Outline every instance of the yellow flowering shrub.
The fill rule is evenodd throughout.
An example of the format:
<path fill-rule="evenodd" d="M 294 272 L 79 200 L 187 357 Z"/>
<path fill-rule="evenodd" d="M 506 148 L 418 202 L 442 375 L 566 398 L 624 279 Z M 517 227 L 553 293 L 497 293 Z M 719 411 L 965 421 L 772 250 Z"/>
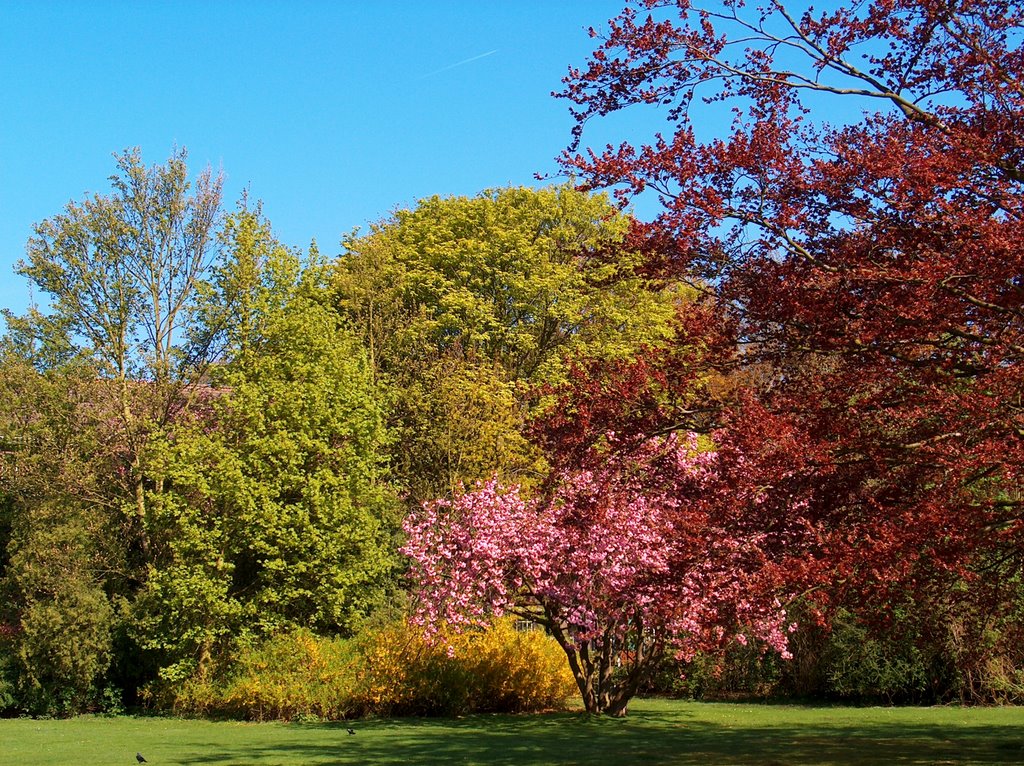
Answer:
<path fill-rule="evenodd" d="M 241 649 L 227 671 L 185 680 L 168 694 L 164 692 L 155 701 L 164 703 L 169 695 L 171 710 L 180 715 L 207 716 L 226 716 L 251 720 L 292 720 L 305 717 L 327 720 L 343 719 L 350 714 L 353 659 L 349 642 L 341 639 L 321 637 L 302 629 L 276 636 L 255 647 Z"/>
<path fill-rule="evenodd" d="M 565 654 L 555 641 L 541 631 L 519 632 L 514 630 L 514 620 L 500 620 L 488 631 L 464 634 L 465 646 L 461 647 L 463 659 L 478 689 L 478 698 L 474 707 L 479 711 L 520 712 L 561 707 L 578 692 L 574 679 L 568 667 Z"/>
<path fill-rule="evenodd" d="M 348 642 L 341 639 L 319 637 L 306 630 L 297 630 L 270 640 L 255 649 L 242 652 L 236 665 L 236 671 L 224 687 L 222 704 L 224 712 L 255 720 L 289 720 L 301 717 L 313 717 L 328 720 L 343 719 L 350 713 L 350 689 L 352 685 L 352 657 Z"/>
<path fill-rule="evenodd" d="M 458 633 L 445 631 L 427 640 L 422 629 L 400 619 L 365 631 L 352 641 L 317 636 L 303 629 L 276 636 L 255 647 L 240 650 L 227 671 L 183 681 L 155 701 L 183 715 L 227 716 L 252 720 L 291 720 L 305 718 L 340 720 L 362 715 L 450 715 L 477 712 L 523 712 L 560 708 L 577 692 L 560 647 L 541 631 L 517 633 L 511 620 L 498 621 L 488 629 Z"/>
<path fill-rule="evenodd" d="M 512 620 L 501 620 L 485 630 L 456 633 L 443 630 L 428 640 L 421 629 L 406 622 L 393 623 L 360 637 L 360 655 L 364 660 L 358 673 L 358 706 L 363 712 L 383 715 L 394 714 L 447 715 L 474 712 L 520 712 L 559 708 L 577 691 L 563 652 L 551 638 L 539 631 L 521 633 L 516 631 Z"/>

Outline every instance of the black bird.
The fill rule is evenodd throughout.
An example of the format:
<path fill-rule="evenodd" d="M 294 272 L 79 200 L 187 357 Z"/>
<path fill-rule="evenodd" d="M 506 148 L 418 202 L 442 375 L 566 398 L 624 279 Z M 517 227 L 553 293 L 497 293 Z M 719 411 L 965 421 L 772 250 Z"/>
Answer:
<path fill-rule="evenodd" d="M 145 758 L 139 753 L 137 752 L 135 757 L 138 763 L 145 763 L 147 762 Z"/>
<path fill-rule="evenodd" d="M 355 733 L 356 733 L 354 729 L 349 727 L 348 729 L 347 727 L 347 731 L 349 735 L 355 735 Z"/>

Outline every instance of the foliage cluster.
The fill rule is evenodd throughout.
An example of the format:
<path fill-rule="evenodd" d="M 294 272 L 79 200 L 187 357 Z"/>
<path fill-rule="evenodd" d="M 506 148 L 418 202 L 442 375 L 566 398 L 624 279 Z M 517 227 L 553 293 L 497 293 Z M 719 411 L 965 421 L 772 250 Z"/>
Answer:
<path fill-rule="evenodd" d="M 222 716 L 252 720 L 343 720 L 359 716 L 420 715 L 459 715 L 480 712 L 529 712 L 562 708 L 576 689 L 557 644 L 539 631 L 518 632 L 509 620 L 499 621 L 479 631 L 425 636 L 423 630 L 402 619 L 366 629 L 353 639 L 323 637 L 302 629 L 280 634 L 240 651 L 224 671 L 149 690 L 153 703 L 183 715 Z"/>
<path fill-rule="evenodd" d="M 398 622 L 360 637 L 364 664 L 360 671 L 361 703 L 365 712 L 383 715 L 400 714 L 454 715 L 472 712 L 526 712 L 561 708 L 576 691 L 572 676 L 565 664 L 564 653 L 557 643 L 540 630 L 517 631 L 513 620 L 506 618 L 472 631 L 427 631 L 409 622 Z"/>
<path fill-rule="evenodd" d="M 230 664 L 181 681 L 175 680 L 152 683 L 145 691 L 144 696 L 150 704 L 186 716 L 217 716 L 258 720 L 295 720 L 304 719 L 341 720 L 351 714 L 354 657 L 350 641 L 340 638 L 320 637 L 304 628 L 270 637 L 255 645 L 241 648 Z"/>
<path fill-rule="evenodd" d="M 716 653 L 699 653 L 688 662 L 666 657 L 641 691 L 645 693 L 704 700 L 755 699 L 825 700 L 859 704 L 1021 704 L 1024 700 L 1021 678 L 1022 657 L 1018 623 L 987 627 L 980 638 L 968 618 L 969 610 L 960 610 L 939 620 L 923 620 L 924 612 L 906 604 L 885 625 L 879 624 L 878 617 L 840 609 L 826 625 L 803 619 L 788 641 L 792 659 L 784 661 L 751 643 L 733 643 Z"/>
<path fill-rule="evenodd" d="M 721 425 L 735 434 L 787 433 L 794 448 L 785 458 L 762 451 L 752 462 L 775 461 L 767 505 L 803 498 L 809 538 L 796 588 L 812 586 L 824 606 L 897 598 L 908 590 L 924 601 L 965 586 L 993 612 L 1014 612 L 1019 605 L 1002 587 L 1020 572 L 1023 532 L 1020 465 L 1024 464 L 1020 399 L 1024 321 L 1021 300 L 1022 147 L 1018 125 L 1024 110 L 1020 60 L 1024 10 L 1018 1 L 878 0 L 798 11 L 779 1 L 757 8 L 741 3 L 703 4 L 696 0 L 637 0 L 601 32 L 586 66 L 570 71 L 562 96 L 574 103 L 577 139 L 561 160 L 591 188 L 614 188 L 624 201 L 653 188 L 662 204 L 651 235 L 670 244 L 668 269 L 703 275 L 713 287 L 708 299 L 731 323 L 732 365 L 745 367 L 749 397 L 720 412 Z M 581 151 L 589 124 L 621 109 L 644 113 L 664 125 L 636 141 Z M 730 110 L 735 119 L 721 135 L 709 138 L 702 128 L 701 104 Z"/>
<path fill-rule="evenodd" d="M 564 185 L 544 189 L 509 188 L 485 191 L 475 197 L 427 198 L 412 210 L 401 210 L 360 237 L 355 233 L 343 242 L 345 250 L 334 265 L 332 281 L 336 307 L 362 340 L 375 371 L 392 393 L 393 467 L 407 493 L 409 509 L 494 476 L 534 487 L 547 471 L 543 455 L 523 433 L 531 405 L 529 391 L 540 384 L 560 382 L 566 375 L 566 360 L 579 355 L 607 360 L 625 359 L 672 336 L 674 314 L 682 292 L 680 284 L 652 278 L 643 271 L 643 255 L 630 244 L 631 220 L 601 195 L 587 195 Z"/>
<path fill-rule="evenodd" d="M 536 499 L 525 498 L 515 489 L 501 489 L 492 481 L 454 500 L 429 504 L 405 522 L 408 541 L 403 549 L 413 560 L 412 572 L 425 596 L 419 615 L 429 626 L 441 619 L 472 624 L 492 614 L 511 612 L 545 626 L 564 649 L 587 711 L 621 715 L 645 676 L 669 648 L 690 657 L 699 649 L 717 646 L 740 630 L 786 656 L 787 621 L 769 574 L 776 547 L 784 546 L 790 531 L 781 525 L 777 535 L 750 533 L 748 520 L 730 514 L 740 487 L 720 479 L 728 474 L 727 457 L 715 450 L 701 449 L 696 434 L 650 441 L 627 460 L 604 459 L 599 468 L 552 474 L 558 488 Z M 581 560 L 591 565 L 585 581 L 581 581 L 578 567 Z"/>
<path fill-rule="evenodd" d="M 313 244 L 305 254 L 280 244 L 259 205 L 221 211 L 220 180 L 207 172 L 190 182 L 182 150 L 164 164 L 147 167 L 136 150 L 118 156 L 111 194 L 93 196 L 38 225 L 19 271 L 52 299 L 49 314 L 6 315 L 8 330 L 0 346 L 0 623 L 3 627 L 4 708 L 43 714 L 63 714 L 134 703 L 139 688 L 161 689 L 154 700 L 201 699 L 237 664 L 247 668 L 263 641 L 303 628 L 314 647 L 349 638 L 400 587 L 399 526 L 403 511 L 425 498 L 459 493 L 467 483 L 495 474 L 537 484 L 546 472 L 545 460 L 526 435 L 530 386 L 559 378 L 564 353 L 581 350 L 606 359 L 635 353 L 644 344 L 670 335 L 676 292 L 637 273 L 638 256 L 622 249 L 631 222 L 604 198 L 567 188 L 494 190 L 471 198 L 431 198 L 346 241 L 342 257 L 325 261 Z M 431 701 L 425 680 L 407 704 L 419 708 L 479 706 L 485 698 L 510 708 L 534 706 L 547 693 L 534 689 L 516 702 L 492 678 L 487 692 L 468 689 L 466 700 Z M 483 677 L 502 667 L 519 679 L 525 670 L 484 640 L 478 646 Z M 221 702 L 284 711 L 286 698 L 263 698 L 242 683 Z M 434 655 L 417 673 L 468 677 L 464 661 L 450 667 Z M 294 705 L 327 716 L 328 702 L 304 697 L 297 682 Z M 400 704 L 370 697 L 360 709 Z"/>

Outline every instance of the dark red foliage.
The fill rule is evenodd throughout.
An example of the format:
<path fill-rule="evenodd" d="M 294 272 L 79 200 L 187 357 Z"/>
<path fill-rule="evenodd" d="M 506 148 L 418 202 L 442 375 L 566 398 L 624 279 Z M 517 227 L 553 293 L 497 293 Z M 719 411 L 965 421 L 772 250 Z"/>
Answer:
<path fill-rule="evenodd" d="M 570 368 L 567 383 L 557 388 L 546 387 L 538 392 L 539 396 L 555 397 L 558 405 L 548 408 L 532 427 L 531 437 L 544 448 L 555 468 L 581 467 L 603 451 L 599 447 L 610 438 L 616 451 L 623 452 L 638 448 L 650 438 L 679 430 L 707 431 L 714 427 L 720 408 L 712 392 L 716 379 L 715 370 L 728 367 L 735 357 L 735 328 L 710 301 L 685 304 L 680 310 L 674 342 L 647 351 L 634 360 L 576 360 Z"/>
<path fill-rule="evenodd" d="M 1021 570 L 1024 541 L 1021 493 L 1024 458 L 1024 149 L 1024 10 L 1019 2 L 992 0 L 878 0 L 849 3 L 833 11 L 797 14 L 770 0 L 762 9 L 726 1 L 704 11 L 682 1 L 635 3 L 610 25 L 585 69 L 570 71 L 562 96 L 576 103 L 577 141 L 561 162 L 591 187 L 614 187 L 623 198 L 654 191 L 663 207 L 644 240 L 658 243 L 656 268 L 699 274 L 718 289 L 720 313 L 734 317 L 740 360 L 761 365 L 756 395 L 718 416 L 729 435 L 763 460 L 757 467 L 771 502 L 801 496 L 816 540 L 807 553 L 835 593 L 884 598 L 887 589 L 935 589 L 950 583 L 989 585 Z M 656 393 L 628 393 L 636 372 L 611 371 L 621 416 L 637 403 L 636 433 L 669 427 L 663 393 L 700 376 L 666 362 L 646 378 Z M 626 108 L 664 109 L 665 130 L 646 143 L 579 152 L 587 121 Z M 721 136 L 708 136 L 701 116 L 731 107 L 733 123 Z M 612 418 L 598 406 L 578 424 L 585 431 Z"/>

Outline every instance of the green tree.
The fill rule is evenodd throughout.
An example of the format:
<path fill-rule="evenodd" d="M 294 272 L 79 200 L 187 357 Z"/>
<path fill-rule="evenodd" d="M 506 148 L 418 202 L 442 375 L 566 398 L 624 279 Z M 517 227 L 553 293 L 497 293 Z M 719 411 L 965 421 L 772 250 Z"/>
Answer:
<path fill-rule="evenodd" d="M 228 339 L 226 363 L 216 371 L 208 396 L 208 412 L 190 422 L 177 422 L 151 456 L 165 487 L 154 499 L 154 538 L 164 540 L 160 562 L 151 570 L 139 608 L 144 645 L 161 651 L 168 680 L 206 671 L 241 641 L 299 625 L 322 631 L 348 633 L 388 589 L 395 565 L 393 503 L 385 482 L 385 432 L 383 415 L 364 352 L 323 299 L 324 267 L 316 261 L 303 265 L 298 256 L 276 242 L 260 213 L 243 209 L 226 222 L 228 257 L 216 274 L 207 317 L 218 317 L 215 305 L 232 305 L 231 318 L 220 326 Z"/>
<path fill-rule="evenodd" d="M 54 328 L 75 344 L 109 383 L 117 401 L 125 484 L 133 501 L 127 511 L 134 516 L 134 533 L 144 555 L 150 543 L 146 534 L 146 471 L 142 461 L 149 430 L 161 427 L 187 400 L 187 388 L 203 375 L 208 359 L 206 346 L 187 343 L 187 328 L 199 287 L 216 254 L 215 233 L 221 205 L 221 180 L 208 169 L 193 182 L 188 181 L 185 149 L 175 150 L 164 165 L 145 166 L 138 148 L 116 156 L 117 172 L 110 177 L 112 193 L 69 203 L 63 212 L 38 224 L 17 270 L 50 298 L 52 313 L 47 317 L 27 317 L 20 324 L 23 335 L 34 327 L 43 347 L 53 346 Z"/>
<path fill-rule="evenodd" d="M 334 269 L 333 286 L 338 307 L 365 343 L 375 371 L 394 392 L 393 425 L 400 435 L 392 460 L 413 504 L 498 472 L 503 479 L 529 483 L 543 472 L 542 460 L 520 433 L 526 414 L 524 393 L 531 385 L 562 380 L 567 356 L 624 358 L 670 337 L 678 291 L 641 275 L 642 257 L 626 246 L 631 221 L 602 196 L 587 195 L 564 185 L 542 189 L 510 188 L 487 191 L 475 197 L 427 198 L 412 210 L 401 210 L 363 236 L 349 236 Z"/>
<path fill-rule="evenodd" d="M 13 671 L 19 707 L 38 713 L 71 713 L 97 703 L 103 676 L 114 656 L 114 637 L 120 623 L 113 604 L 131 586 L 126 577 L 128 552 L 119 542 L 126 536 L 126 520 L 119 510 L 120 498 L 108 480 L 115 409 L 107 386 L 97 379 L 92 366 L 80 360 L 42 371 L 8 347 L 0 356 L 0 508 L 0 542 L 5 546 L 0 558 L 0 623 L 9 626 L 10 639 L 0 643 L 0 653 L 9 653 L 0 661 Z"/>
<path fill-rule="evenodd" d="M 631 222 L 602 195 L 588 195 L 564 185 L 537 190 L 523 187 L 486 191 L 475 197 L 433 197 L 422 200 L 414 210 L 401 210 L 363 237 L 348 237 L 334 280 L 340 305 L 358 328 L 379 365 L 386 370 L 405 357 L 429 349 L 499 363 L 513 379 L 544 380 L 559 373 L 559 352 L 598 356 L 619 356 L 634 353 L 642 344 L 659 342 L 669 337 L 674 304 L 668 293 L 639 274 L 642 258 L 624 246 Z"/>
<path fill-rule="evenodd" d="M 189 181 L 185 150 L 175 150 L 165 164 L 146 167 L 137 149 L 118 154 L 109 194 L 93 194 L 36 225 L 17 270 L 48 298 L 48 314 L 34 308 L 20 318 L 5 312 L 8 328 L 0 349 L 0 438 L 5 446 L 0 486 L 7 512 L 3 578 L 0 584 L 8 604 L 4 620 L 13 625 L 23 702 L 36 709 L 74 710 L 88 704 L 105 671 L 126 679 L 138 665 L 130 645 L 117 646 L 125 631 L 121 599 L 131 600 L 142 584 L 154 555 L 148 497 L 160 493 L 160 480 L 145 465 L 151 438 L 188 410 L 193 389 L 204 376 L 213 351 L 203 335 L 190 334 L 202 282 L 218 253 L 215 231 L 220 216 L 221 180 L 208 170 Z"/>

